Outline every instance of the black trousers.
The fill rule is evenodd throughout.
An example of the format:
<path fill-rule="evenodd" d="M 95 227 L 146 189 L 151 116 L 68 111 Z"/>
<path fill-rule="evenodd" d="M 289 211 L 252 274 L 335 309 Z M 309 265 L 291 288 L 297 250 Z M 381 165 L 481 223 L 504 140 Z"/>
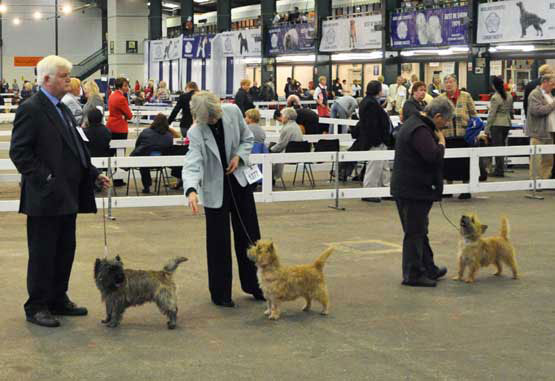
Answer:
<path fill-rule="evenodd" d="M 438 269 L 434 262 L 433 253 L 428 240 L 428 226 L 429 222 L 428 218 L 433 202 L 431 201 L 400 199 L 396 199 L 397 206 L 404 233 L 402 260 L 403 281 L 414 281 L 424 274 L 432 278 L 437 273 Z"/>
<path fill-rule="evenodd" d="M 27 216 L 27 233 L 29 256 L 27 275 L 27 286 L 29 298 L 23 307 L 27 315 L 32 315 L 39 311 L 51 308 L 68 300 L 67 292 L 76 246 L 76 214 L 43 217 Z"/>
<path fill-rule="evenodd" d="M 491 137 L 493 146 L 505 146 L 507 137 L 509 133 L 509 127 L 499 126 L 491 126 Z M 504 156 L 495 156 L 495 173 L 500 175 L 504 174 Z"/>
<path fill-rule="evenodd" d="M 237 259 L 241 287 L 244 292 L 252 294 L 261 293 L 256 273 L 257 269 L 253 262 L 247 256 L 247 250 L 250 245 L 249 237 L 254 242 L 260 239 L 260 232 L 254 199 L 251 186 L 241 187 L 234 175 L 224 177 L 224 188 L 223 203 L 221 208 L 205 208 L 207 235 L 206 233 L 209 288 L 212 299 L 216 301 L 227 301 L 231 299 L 232 289 L 232 269 L 230 223 L 230 214 L 233 228 L 235 251 Z M 237 205 L 236 209 L 231 193 L 232 191 Z M 245 232 L 246 228 L 249 238 Z M 244 225 L 241 224 L 240 217 Z"/>
<path fill-rule="evenodd" d="M 144 188 L 148 188 L 152 185 L 152 181 L 151 172 L 150 174 L 151 168 L 149 167 L 140 167 L 139 170 L 141 178 L 141 182 L 142 182 Z"/>

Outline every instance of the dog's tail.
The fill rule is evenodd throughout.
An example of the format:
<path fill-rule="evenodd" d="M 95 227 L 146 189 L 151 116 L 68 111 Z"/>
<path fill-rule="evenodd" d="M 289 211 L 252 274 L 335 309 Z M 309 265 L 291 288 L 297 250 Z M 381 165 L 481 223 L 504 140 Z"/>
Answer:
<path fill-rule="evenodd" d="M 188 260 L 188 258 L 184 257 L 177 257 L 172 259 L 164 266 L 163 271 L 167 273 L 174 274 L 172 273 L 176 270 L 180 263 L 184 262 Z"/>
<path fill-rule="evenodd" d="M 507 217 L 502 217 L 501 220 L 501 228 L 500 233 L 501 237 L 502 237 L 507 240 L 509 239 L 509 223 Z"/>
<path fill-rule="evenodd" d="M 336 248 L 332 247 L 330 247 L 324 251 L 315 261 L 313 264 L 318 270 L 322 271 L 325 263 L 328 258 L 334 250 Z"/>

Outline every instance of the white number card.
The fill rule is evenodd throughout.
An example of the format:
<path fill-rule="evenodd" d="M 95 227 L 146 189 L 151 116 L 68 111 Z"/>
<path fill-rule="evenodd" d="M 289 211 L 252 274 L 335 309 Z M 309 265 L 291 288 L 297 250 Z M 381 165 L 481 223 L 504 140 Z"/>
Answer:
<path fill-rule="evenodd" d="M 251 165 L 253 166 L 249 166 L 245 167 L 244 172 L 245 175 L 249 184 L 253 184 L 259 181 L 264 177 L 259 169 L 258 165 Z"/>

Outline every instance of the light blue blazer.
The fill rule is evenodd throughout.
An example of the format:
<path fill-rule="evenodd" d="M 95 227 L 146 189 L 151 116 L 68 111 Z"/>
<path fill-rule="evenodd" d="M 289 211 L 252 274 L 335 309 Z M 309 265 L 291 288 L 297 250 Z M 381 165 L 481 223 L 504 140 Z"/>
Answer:
<path fill-rule="evenodd" d="M 209 208 L 220 208 L 223 202 L 224 176 L 225 169 L 222 165 L 218 148 L 216 141 L 208 125 L 195 123 L 189 130 L 187 134 L 190 141 L 189 150 L 186 155 L 182 173 L 183 187 L 185 192 L 190 188 L 195 188 L 199 195 L 201 204 Z M 249 156 L 251 152 L 254 140 L 254 136 L 244 121 L 242 113 L 235 104 L 222 104 L 223 114 L 222 118 L 224 134 L 226 158 L 228 163 L 235 156 L 240 156 L 240 164 L 233 174 L 243 188 L 249 184 L 243 171 L 249 163 Z"/>

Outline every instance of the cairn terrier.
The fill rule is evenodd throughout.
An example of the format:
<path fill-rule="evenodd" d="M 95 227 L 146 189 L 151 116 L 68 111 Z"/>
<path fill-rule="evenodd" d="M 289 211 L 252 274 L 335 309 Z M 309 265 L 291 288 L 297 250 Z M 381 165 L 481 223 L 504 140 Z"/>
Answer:
<path fill-rule="evenodd" d="M 276 320 L 280 318 L 280 304 L 284 301 L 290 301 L 303 297 L 306 302 L 303 311 L 310 311 L 312 298 L 316 300 L 322 304 L 323 308 L 322 314 L 326 316 L 329 312 L 329 297 L 327 288 L 324 280 L 323 269 L 325 262 L 334 249 L 328 247 L 313 264 L 292 266 L 281 266 L 273 242 L 265 240 L 259 240 L 248 252 L 249 258 L 254 261 L 258 269 L 257 274 L 260 286 L 268 303 L 268 307 L 264 314 L 269 316 L 269 319 Z"/>
<path fill-rule="evenodd" d="M 474 282 L 476 274 L 480 267 L 486 267 L 493 264 L 497 269 L 496 276 L 501 275 L 503 262 L 510 267 L 513 275 L 513 279 L 518 279 L 518 272 L 515 254 L 515 250 L 509 239 L 509 223 L 507 218 L 503 217 L 501 220 L 501 227 L 500 236 L 485 238 L 481 237 L 487 229 L 487 225 L 482 225 L 475 214 L 470 215 L 462 215 L 460 222 L 460 231 L 462 238 L 458 260 L 459 269 L 457 275 L 452 279 L 457 280 L 463 280 L 468 283 Z M 464 274 L 466 267 L 469 267 L 469 273 L 466 279 L 464 279 Z"/>
<path fill-rule="evenodd" d="M 112 260 L 96 258 L 94 269 L 94 277 L 97 287 L 106 306 L 106 318 L 101 322 L 109 327 L 113 328 L 118 326 L 126 309 L 131 306 L 141 305 L 147 302 L 155 302 L 162 314 L 168 316 L 167 328 L 172 329 L 176 328 L 177 310 L 176 287 L 172 277 L 179 264 L 188 260 L 184 257 L 178 257 L 171 260 L 165 265 L 162 271 L 149 271 L 125 269 L 119 255 Z"/>

